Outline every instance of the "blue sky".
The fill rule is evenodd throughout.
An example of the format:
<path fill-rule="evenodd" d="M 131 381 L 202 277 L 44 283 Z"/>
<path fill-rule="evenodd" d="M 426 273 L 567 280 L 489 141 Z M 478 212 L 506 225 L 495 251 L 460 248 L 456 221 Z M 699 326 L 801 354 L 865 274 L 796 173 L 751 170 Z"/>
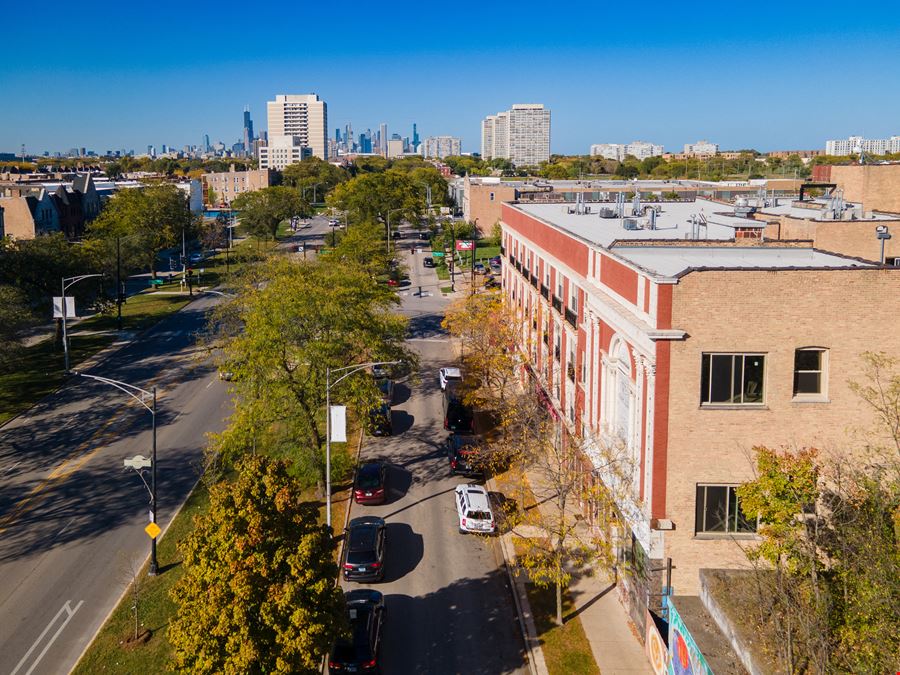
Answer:
<path fill-rule="evenodd" d="M 357 132 L 386 121 L 390 131 L 407 136 L 417 121 L 420 135 L 460 135 L 464 151 L 478 151 L 480 119 L 518 102 L 542 102 L 552 110 L 552 152 L 587 153 L 590 143 L 650 140 L 674 149 L 703 137 L 728 148 L 821 148 L 825 140 L 857 133 L 871 137 L 900 135 L 900 5 L 892 2 L 830 2 L 682 3 L 649 1 L 621 6 L 598 2 L 407 3 L 283 3 L 182 2 L 128 3 L 118 2 L 44 2 L 38 14 L 19 1 L 4 9 L 4 64 L 0 71 L 0 152 L 63 150 L 73 147 L 146 150 L 146 145 L 200 143 L 204 134 L 230 144 L 240 139 L 243 106 L 248 103 L 257 129 L 265 129 L 265 101 L 280 93 L 318 93 L 328 104 L 330 134 L 349 121 Z"/>

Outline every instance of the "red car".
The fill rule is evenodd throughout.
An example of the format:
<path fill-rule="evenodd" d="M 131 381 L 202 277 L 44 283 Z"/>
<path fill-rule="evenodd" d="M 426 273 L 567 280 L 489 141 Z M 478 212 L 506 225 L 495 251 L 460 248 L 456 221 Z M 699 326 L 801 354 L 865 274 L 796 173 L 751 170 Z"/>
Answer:
<path fill-rule="evenodd" d="M 380 462 L 369 462 L 360 466 L 357 472 L 354 488 L 354 498 L 357 504 L 384 504 L 386 497 L 386 466 Z"/>

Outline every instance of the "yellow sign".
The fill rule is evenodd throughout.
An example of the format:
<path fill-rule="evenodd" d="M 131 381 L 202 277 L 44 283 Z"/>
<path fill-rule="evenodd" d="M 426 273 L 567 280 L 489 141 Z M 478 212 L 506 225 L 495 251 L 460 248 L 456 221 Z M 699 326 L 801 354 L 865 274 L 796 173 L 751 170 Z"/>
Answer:
<path fill-rule="evenodd" d="M 161 529 L 155 522 L 151 522 L 144 529 L 150 538 L 154 539 L 161 533 Z"/>

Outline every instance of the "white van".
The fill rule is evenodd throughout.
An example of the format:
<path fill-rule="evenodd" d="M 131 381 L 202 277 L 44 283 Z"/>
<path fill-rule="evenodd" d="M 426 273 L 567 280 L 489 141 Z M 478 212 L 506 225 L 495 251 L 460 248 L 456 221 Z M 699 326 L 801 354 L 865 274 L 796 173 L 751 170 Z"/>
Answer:
<path fill-rule="evenodd" d="M 460 533 L 466 533 L 471 532 L 489 534 L 495 533 L 496 527 L 487 492 L 484 487 L 473 484 L 461 484 L 456 487 L 455 492 L 456 504 L 458 515 L 458 524 Z"/>

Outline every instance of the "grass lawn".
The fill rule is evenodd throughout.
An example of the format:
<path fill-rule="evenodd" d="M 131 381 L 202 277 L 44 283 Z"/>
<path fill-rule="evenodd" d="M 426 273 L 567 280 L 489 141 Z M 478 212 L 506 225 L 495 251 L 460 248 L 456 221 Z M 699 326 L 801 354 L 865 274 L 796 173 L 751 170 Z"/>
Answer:
<path fill-rule="evenodd" d="M 527 582 L 525 586 L 545 660 L 550 675 L 588 675 L 600 673 L 579 618 L 575 616 L 566 621 L 562 627 L 555 624 L 556 606 L 555 587 L 541 588 Z M 573 610 L 571 598 L 564 592 L 563 597 L 563 612 L 564 616 Z"/>

